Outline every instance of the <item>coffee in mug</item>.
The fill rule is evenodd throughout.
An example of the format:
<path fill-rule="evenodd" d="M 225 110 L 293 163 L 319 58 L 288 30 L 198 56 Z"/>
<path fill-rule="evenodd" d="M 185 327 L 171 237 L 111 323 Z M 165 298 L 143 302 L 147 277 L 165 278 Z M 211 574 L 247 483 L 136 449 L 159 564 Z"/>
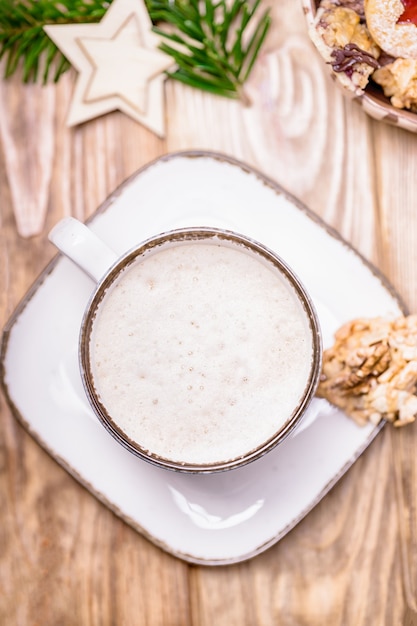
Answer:
<path fill-rule="evenodd" d="M 103 424 L 128 449 L 154 463 L 172 469 L 207 472 L 235 467 L 259 457 L 277 444 L 292 430 L 314 394 L 320 371 L 320 340 L 317 320 L 310 300 L 300 282 L 282 260 L 260 244 L 235 233 L 215 229 L 192 228 L 166 233 L 146 242 L 117 262 L 100 283 L 87 312 L 81 334 L 81 353 L 82 375 L 89 398 Z"/>

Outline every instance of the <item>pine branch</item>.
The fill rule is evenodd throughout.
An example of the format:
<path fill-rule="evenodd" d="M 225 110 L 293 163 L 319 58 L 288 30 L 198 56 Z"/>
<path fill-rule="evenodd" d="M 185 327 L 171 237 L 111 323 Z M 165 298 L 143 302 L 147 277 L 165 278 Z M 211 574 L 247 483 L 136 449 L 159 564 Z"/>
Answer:
<path fill-rule="evenodd" d="M 268 10 L 263 13 L 255 25 L 253 20 L 262 0 L 145 0 L 155 31 L 162 37 L 161 50 L 172 56 L 177 65 L 177 69 L 167 74 L 172 78 L 194 87 L 227 97 L 246 99 L 243 86 L 250 73 L 270 26 L 270 19 Z M 51 78 L 56 82 L 71 65 L 42 29 L 45 24 L 90 23 L 101 21 L 112 0 L 0 0 L 0 57 L 5 59 L 5 78 L 11 76 L 21 64 L 25 82 L 38 80 L 42 71 L 41 80 L 45 84 Z"/>
<path fill-rule="evenodd" d="M 70 67 L 69 63 L 43 30 L 43 26 L 47 24 L 86 23 L 97 22 L 103 17 L 110 3 L 103 0 L 0 0 L 0 59 L 5 58 L 5 78 L 10 77 L 22 63 L 24 82 L 34 81 L 38 80 L 39 70 L 43 66 L 42 82 L 47 82 L 52 75 L 55 82 Z"/>
<path fill-rule="evenodd" d="M 260 6 L 261 0 L 235 0 L 231 3 L 224 0 L 213 1 L 209 0 L 151 0 L 149 4 L 151 17 L 154 22 L 168 24 L 174 27 L 174 34 L 156 25 L 153 30 L 166 40 L 160 46 L 161 50 L 173 57 L 178 65 L 178 70 L 168 73 L 172 78 L 197 88 L 231 98 L 240 98 L 247 101 L 243 86 L 250 73 L 270 26 L 269 10 L 265 11 L 259 19 L 255 27 L 252 26 L 254 16 Z"/>

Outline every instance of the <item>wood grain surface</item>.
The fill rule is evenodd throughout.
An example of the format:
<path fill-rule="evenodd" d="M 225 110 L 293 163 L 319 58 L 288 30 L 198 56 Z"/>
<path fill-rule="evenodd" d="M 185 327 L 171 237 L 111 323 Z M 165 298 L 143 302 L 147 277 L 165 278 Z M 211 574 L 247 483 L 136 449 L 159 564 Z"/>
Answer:
<path fill-rule="evenodd" d="M 0 624 L 22 626 L 324 626 L 393 626 L 417 624 L 417 423 L 397 431 L 387 426 L 344 477 L 301 523 L 274 547 L 250 561 L 231 566 L 214 568 L 190 565 L 163 552 L 115 516 L 50 458 L 18 423 L 1 396 L 0 401 Z M 141 166 L 167 152 L 194 148 L 220 151 L 248 162 L 287 188 L 336 229 L 387 275 L 412 311 L 417 311 L 417 136 L 369 119 L 357 104 L 346 99 L 335 86 L 308 39 L 300 4 L 293 0 L 272 3 L 273 27 L 247 86 L 251 107 L 202 93 L 171 81 L 165 85 L 166 139 L 161 139 L 118 111 L 69 130 L 64 122 L 76 75 L 72 70 L 53 86 L 23 85 L 19 75 L 0 83 L 0 310 L 2 325 L 55 251 L 47 239 L 47 231 L 65 214 L 87 219 L 113 189 Z"/>

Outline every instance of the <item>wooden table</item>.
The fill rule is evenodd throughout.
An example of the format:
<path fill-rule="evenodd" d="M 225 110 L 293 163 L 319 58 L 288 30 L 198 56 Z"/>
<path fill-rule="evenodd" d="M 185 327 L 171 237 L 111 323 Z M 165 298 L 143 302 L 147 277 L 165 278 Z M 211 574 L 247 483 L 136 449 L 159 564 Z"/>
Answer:
<path fill-rule="evenodd" d="M 0 624 L 26 626 L 148 625 L 153 626 L 323 626 L 417 624 L 417 424 L 396 430 L 388 426 L 314 510 L 274 547 L 248 562 L 215 568 L 191 565 L 163 552 L 109 511 L 47 455 L 15 419 L 2 396 L 0 436 Z M 161 139 L 122 113 L 115 112 L 70 130 L 64 123 L 76 74 L 72 70 L 55 86 L 23 86 L 19 75 L 0 85 L 1 320 L 4 324 L 27 289 L 55 253 L 46 233 L 65 214 L 87 219 L 115 187 L 144 164 L 165 153 L 187 149 L 206 149 L 224 152 L 253 165 L 295 194 L 385 273 L 413 312 L 417 306 L 417 208 L 416 204 L 417 136 L 369 119 L 358 105 L 344 98 L 329 77 L 307 37 L 300 4 L 291 0 L 274 3 L 272 30 L 247 87 L 253 103 L 250 107 L 208 95 L 169 80 L 166 84 L 166 139 Z"/>

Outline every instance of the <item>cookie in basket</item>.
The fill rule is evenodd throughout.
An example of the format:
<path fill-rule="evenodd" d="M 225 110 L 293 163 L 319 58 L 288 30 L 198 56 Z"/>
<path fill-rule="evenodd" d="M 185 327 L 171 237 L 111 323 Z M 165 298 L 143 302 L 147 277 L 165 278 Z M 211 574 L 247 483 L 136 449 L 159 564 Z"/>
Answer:
<path fill-rule="evenodd" d="M 364 22 L 362 10 L 363 4 L 358 1 L 350 2 L 346 0 L 342 3 L 335 0 L 322 0 L 317 10 L 314 21 L 309 30 L 310 37 L 323 58 L 332 68 L 338 81 L 348 90 L 357 95 L 361 95 L 368 83 L 371 75 L 379 66 L 378 59 L 380 55 L 380 48 L 373 40 Z"/>

